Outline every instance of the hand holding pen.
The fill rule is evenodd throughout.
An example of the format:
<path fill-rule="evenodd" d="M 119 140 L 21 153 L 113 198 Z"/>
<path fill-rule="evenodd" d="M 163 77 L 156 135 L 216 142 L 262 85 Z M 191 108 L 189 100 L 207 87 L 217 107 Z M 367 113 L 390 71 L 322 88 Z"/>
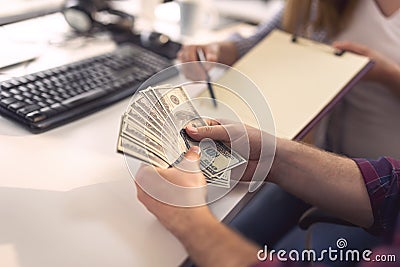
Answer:
<path fill-rule="evenodd" d="M 208 90 L 213 101 L 214 108 L 215 107 L 217 107 L 217 103 L 213 87 L 211 83 L 211 79 L 206 68 L 203 64 L 207 61 L 203 51 L 201 48 L 197 48 L 197 58 L 201 67 L 201 68 L 204 72 L 206 78 L 207 86 Z"/>

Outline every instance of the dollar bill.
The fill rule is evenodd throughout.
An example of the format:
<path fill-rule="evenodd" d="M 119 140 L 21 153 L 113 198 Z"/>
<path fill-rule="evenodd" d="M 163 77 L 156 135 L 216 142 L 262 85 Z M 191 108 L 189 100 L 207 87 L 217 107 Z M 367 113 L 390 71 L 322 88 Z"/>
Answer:
<path fill-rule="evenodd" d="M 191 146 L 199 146 L 201 150 L 200 163 L 200 168 L 206 178 L 206 181 L 212 185 L 229 188 L 230 184 L 230 170 L 235 167 L 246 162 L 244 158 L 219 141 L 207 140 L 203 140 L 200 142 L 194 140 L 187 135 L 184 129 L 188 124 L 194 127 L 199 127 L 207 125 L 196 109 L 183 87 L 175 87 L 168 85 L 162 86 L 150 87 L 137 93 L 132 100 L 127 110 L 122 117 L 117 147 L 118 151 L 145 162 L 161 168 L 167 168 L 176 164 L 182 159 L 184 155 Z"/>
<path fill-rule="evenodd" d="M 137 105 L 133 104 L 132 106 L 127 109 L 126 115 L 130 121 L 134 121 L 140 124 L 140 126 L 146 129 L 147 131 L 152 133 L 162 139 L 170 140 L 173 136 L 173 133 L 167 129 L 159 126 L 154 118 L 154 114 L 148 114 L 143 110 L 139 107 Z"/>
<path fill-rule="evenodd" d="M 154 154 L 157 155 L 165 161 L 168 162 L 179 157 L 180 153 L 175 151 L 169 144 L 165 144 L 161 143 L 146 135 L 136 129 L 130 125 L 123 123 L 121 136 L 126 139 L 134 143 L 144 149 L 148 150 Z"/>
<path fill-rule="evenodd" d="M 140 92 L 138 97 L 135 102 L 132 106 L 132 108 L 135 108 L 134 112 L 138 112 L 142 114 L 145 119 L 149 120 L 152 124 L 157 126 L 160 129 L 166 129 L 163 133 L 168 136 L 171 137 L 173 128 L 171 126 L 165 119 L 157 108 L 157 105 L 154 104 L 149 100 L 145 96 L 143 92 Z M 129 114 L 129 109 L 128 112 Z"/>
<path fill-rule="evenodd" d="M 149 115 L 147 117 L 157 117 L 156 121 L 162 132 L 162 135 L 166 136 L 169 140 L 173 139 L 178 147 L 178 150 L 183 151 L 181 150 L 186 150 L 185 144 L 181 139 L 179 135 L 179 131 L 177 131 L 169 117 L 167 113 L 158 101 L 156 97 L 153 92 L 154 87 L 150 87 L 147 89 L 140 92 L 146 97 L 138 99 L 138 101 L 140 106 L 144 109 L 144 113 Z M 156 87 L 157 90 L 161 89 L 161 87 Z"/>
<path fill-rule="evenodd" d="M 159 157 L 146 149 L 140 147 L 128 140 L 121 136 L 118 137 L 117 147 L 117 151 L 138 159 L 146 163 L 148 163 L 157 167 L 164 168 L 168 168 L 170 165 Z"/>
<path fill-rule="evenodd" d="M 201 147 L 201 152 L 200 165 L 203 171 L 207 173 L 211 176 L 215 176 L 227 170 L 243 164 L 246 160 L 237 153 L 233 151 L 221 142 L 217 141 L 207 142 L 202 142 L 202 145 L 198 142 L 190 138 L 182 128 L 189 124 L 190 124 L 194 127 L 206 126 L 207 124 L 201 117 L 190 100 L 187 94 L 182 87 L 176 87 L 171 89 L 166 89 L 154 90 L 154 92 L 168 114 L 171 118 L 175 126 L 179 130 L 187 148 L 195 145 Z"/>

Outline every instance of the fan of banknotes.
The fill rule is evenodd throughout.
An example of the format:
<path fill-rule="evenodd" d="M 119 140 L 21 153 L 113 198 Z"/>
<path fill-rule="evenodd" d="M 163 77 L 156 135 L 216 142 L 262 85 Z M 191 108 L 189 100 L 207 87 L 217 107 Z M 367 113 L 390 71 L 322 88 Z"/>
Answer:
<path fill-rule="evenodd" d="M 152 87 L 137 92 L 132 99 L 129 106 L 122 117 L 118 141 L 117 150 L 124 154 L 160 168 L 168 168 L 177 165 L 191 146 L 199 146 L 201 150 L 200 163 L 200 168 L 206 178 L 207 182 L 213 185 L 230 188 L 230 170 L 246 162 L 244 158 L 221 142 L 205 139 L 200 142 L 195 141 L 187 135 L 184 129 L 189 124 L 195 127 L 208 125 L 201 117 L 193 104 L 184 88 L 167 85 L 162 86 Z"/>

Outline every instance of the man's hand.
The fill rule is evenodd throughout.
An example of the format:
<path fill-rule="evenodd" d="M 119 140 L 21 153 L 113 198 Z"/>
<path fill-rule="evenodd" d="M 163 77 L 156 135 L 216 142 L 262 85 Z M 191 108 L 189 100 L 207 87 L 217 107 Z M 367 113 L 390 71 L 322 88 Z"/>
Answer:
<path fill-rule="evenodd" d="M 249 266 L 257 261 L 256 257 L 258 249 L 255 245 L 247 241 L 221 223 L 212 215 L 207 206 L 189 207 L 179 207 L 170 205 L 163 203 L 146 193 L 151 190 L 152 193 L 166 190 L 162 185 L 160 188 L 160 178 L 176 186 L 186 189 L 201 189 L 205 187 L 205 179 L 203 175 L 199 170 L 199 147 L 192 147 L 186 154 L 182 164 L 177 168 L 161 169 L 148 166 L 140 168 L 135 178 L 136 182 L 138 199 L 143 203 L 150 212 L 154 214 L 165 227 L 182 242 L 194 262 L 200 266 L 230 266 L 234 267 Z M 205 191 L 195 191 L 195 198 L 201 197 L 205 198 Z M 178 194 L 173 197 L 186 199 L 187 195 Z M 174 189 L 170 193 L 175 194 Z"/>
<path fill-rule="evenodd" d="M 242 181 L 249 181 L 253 179 L 255 175 L 257 176 L 259 181 L 264 179 L 267 175 L 272 164 L 275 152 L 275 137 L 250 126 L 235 122 L 222 121 L 222 124 L 214 120 L 208 120 L 207 123 L 209 126 L 194 128 L 189 126 L 185 129 L 189 136 L 198 141 L 207 138 L 223 142 L 248 160 L 247 164 L 245 164 L 236 168 L 232 171 L 232 178 L 241 178 Z"/>
<path fill-rule="evenodd" d="M 374 67 L 371 69 L 365 77 L 368 80 L 376 82 L 383 84 L 387 86 L 391 89 L 396 89 L 397 92 L 400 92 L 400 66 L 395 62 L 376 51 L 373 50 L 363 45 L 355 43 L 343 41 L 333 43 L 333 46 L 338 49 L 352 52 L 361 55 L 368 57 L 374 61 L 375 63 Z"/>
<path fill-rule="evenodd" d="M 177 235 L 182 235 L 188 230 L 190 231 L 197 223 L 206 220 L 215 220 L 212 216 L 207 206 L 204 205 L 206 196 L 205 187 L 206 183 L 203 175 L 199 169 L 199 155 L 200 151 L 198 147 L 192 147 L 186 154 L 184 158 L 177 168 L 162 169 L 149 166 L 142 166 L 138 171 L 135 177 L 138 198 L 146 207 L 150 212 L 154 214 L 163 225 L 173 233 Z M 197 203 L 198 207 L 191 207 L 193 203 Z M 177 203 L 182 205 L 180 208 Z"/>

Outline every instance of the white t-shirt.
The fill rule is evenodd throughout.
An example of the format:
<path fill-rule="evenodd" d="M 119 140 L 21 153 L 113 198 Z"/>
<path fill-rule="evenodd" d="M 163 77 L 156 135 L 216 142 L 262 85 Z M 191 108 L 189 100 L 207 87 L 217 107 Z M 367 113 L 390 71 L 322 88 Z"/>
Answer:
<path fill-rule="evenodd" d="M 389 156 L 400 158 L 400 98 L 382 85 L 372 82 L 361 82 L 356 85 L 333 111 L 328 120 L 326 147 L 332 151 L 354 157 L 376 158 L 380 156 Z M 400 9 L 389 17 L 385 17 L 374 0 L 361 0 L 347 29 L 335 39 L 344 40 L 363 44 L 385 55 L 400 65 Z"/>

